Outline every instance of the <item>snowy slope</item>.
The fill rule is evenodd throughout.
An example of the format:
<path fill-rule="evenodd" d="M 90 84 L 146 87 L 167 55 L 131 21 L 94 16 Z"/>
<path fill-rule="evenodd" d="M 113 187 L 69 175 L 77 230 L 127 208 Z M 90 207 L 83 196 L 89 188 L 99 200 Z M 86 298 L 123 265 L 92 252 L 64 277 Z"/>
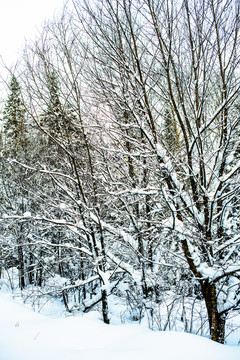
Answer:
<path fill-rule="evenodd" d="M 10 294 L 4 294 L 0 292 L 0 360 L 72 360 L 104 360 L 131 360 L 144 360 L 148 358 L 166 360 L 206 360 L 210 359 L 223 360 L 240 360 L 240 347 L 232 347 L 215 343 L 205 338 L 189 334 L 173 332 L 154 332 L 138 325 L 105 325 L 100 321 L 98 312 L 93 312 L 83 316 L 75 316 L 54 318 L 41 315 L 34 312 L 25 306 L 12 300 Z"/>

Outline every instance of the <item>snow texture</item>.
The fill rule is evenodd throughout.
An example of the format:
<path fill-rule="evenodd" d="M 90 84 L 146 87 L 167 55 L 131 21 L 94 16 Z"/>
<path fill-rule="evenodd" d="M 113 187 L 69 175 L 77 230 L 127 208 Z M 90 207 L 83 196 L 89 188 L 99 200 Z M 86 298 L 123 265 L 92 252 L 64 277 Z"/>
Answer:
<path fill-rule="evenodd" d="M 221 345 L 203 337 L 179 332 L 154 332 L 141 325 L 136 324 L 116 325 L 106 325 L 101 321 L 99 312 L 92 312 L 83 316 L 81 315 L 65 317 L 59 313 L 56 317 L 58 309 L 52 310 L 52 314 L 44 315 L 36 313 L 18 300 L 13 300 L 11 295 L 0 291 L 0 360 L 67 360 L 113 360 L 144 360 L 148 359 L 175 360 L 227 360 L 240 360 L 240 347 L 234 346 Z"/>

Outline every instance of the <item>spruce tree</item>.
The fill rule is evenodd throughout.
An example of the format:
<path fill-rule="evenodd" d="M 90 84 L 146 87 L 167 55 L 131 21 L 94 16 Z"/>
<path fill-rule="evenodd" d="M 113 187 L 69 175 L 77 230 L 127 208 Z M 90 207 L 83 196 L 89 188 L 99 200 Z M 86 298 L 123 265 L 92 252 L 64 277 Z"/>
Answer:
<path fill-rule="evenodd" d="M 41 116 L 41 126 L 49 133 L 51 137 L 59 141 L 73 151 L 74 145 L 75 143 L 79 148 L 79 141 L 82 140 L 81 134 L 79 134 L 79 130 L 76 126 L 77 120 L 75 111 L 70 103 L 66 102 L 62 102 L 61 95 L 61 90 L 58 75 L 54 69 L 49 75 L 47 83 L 48 97 L 46 102 L 47 104 Z M 48 139 L 47 141 L 48 147 L 51 143 L 52 149 L 56 145 L 52 139 Z M 59 153 L 60 149 L 57 145 L 55 150 Z"/>
<path fill-rule="evenodd" d="M 176 154 L 179 150 L 180 144 L 179 135 L 175 119 L 174 118 L 169 109 L 166 109 L 164 119 L 164 127 L 165 133 L 164 138 L 166 145 L 167 149 L 173 154 Z"/>
<path fill-rule="evenodd" d="M 10 90 L 3 114 L 3 142 L 4 152 L 12 156 L 17 156 L 20 150 L 24 145 L 26 138 L 26 129 L 24 129 L 24 124 L 26 112 L 25 106 L 22 100 L 21 90 L 20 85 L 16 77 L 13 75 L 10 82 L 9 89 Z"/>
<path fill-rule="evenodd" d="M 28 176 L 19 163 L 11 160 L 13 159 L 25 163 L 30 153 L 27 131 L 26 120 L 26 108 L 22 98 L 21 87 L 15 75 L 13 75 L 9 85 L 9 94 L 3 112 L 3 119 L 2 140 L 1 144 L 2 150 L 1 175 L 0 179 L 1 197 L 1 203 L 0 210 L 9 214 L 20 215 L 24 214 L 30 208 L 29 183 Z M 12 226 L 2 230 L 8 240 L 9 246 L 15 249 L 6 256 L 6 263 L 11 264 L 16 263 L 19 271 L 19 286 L 22 290 L 26 284 L 26 264 L 29 258 L 29 253 L 25 251 L 24 245 L 25 237 L 28 232 L 28 226 L 17 222 L 13 222 Z"/>
<path fill-rule="evenodd" d="M 64 122 L 65 118 L 64 113 L 60 99 L 60 92 L 59 81 L 56 72 L 52 71 L 49 76 L 47 86 L 49 95 L 47 107 L 42 117 L 42 124 L 52 136 L 59 136 L 63 132 Z"/>

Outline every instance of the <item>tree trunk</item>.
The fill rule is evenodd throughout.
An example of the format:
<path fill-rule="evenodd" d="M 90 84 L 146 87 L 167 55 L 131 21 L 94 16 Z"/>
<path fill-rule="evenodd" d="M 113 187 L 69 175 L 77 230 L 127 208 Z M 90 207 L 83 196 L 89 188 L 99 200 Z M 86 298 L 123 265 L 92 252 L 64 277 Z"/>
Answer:
<path fill-rule="evenodd" d="M 108 313 L 108 305 L 107 296 L 107 292 L 104 288 L 104 290 L 102 290 L 102 309 L 103 319 L 104 323 L 109 324 L 110 322 L 108 315 L 109 311 Z"/>
<path fill-rule="evenodd" d="M 226 314 L 222 314 L 218 312 L 218 303 L 216 287 L 215 283 L 211 283 L 207 280 L 202 280 L 202 274 L 198 270 L 195 265 L 189 250 L 188 244 L 185 239 L 182 243 L 183 250 L 187 260 L 190 268 L 193 273 L 198 280 L 201 286 L 202 294 L 204 298 L 206 305 L 208 316 L 209 327 L 210 331 L 211 339 L 220 343 L 224 343 L 225 334 L 225 330 Z"/>
<path fill-rule="evenodd" d="M 43 267 L 42 262 L 43 256 L 43 252 L 41 249 L 38 257 L 39 261 L 39 262 L 37 266 L 36 274 L 36 278 L 35 283 L 36 285 L 41 287 L 43 282 Z"/>
<path fill-rule="evenodd" d="M 25 274 L 24 263 L 24 259 L 22 247 L 19 243 L 17 250 L 18 248 L 18 262 L 19 262 L 18 266 L 19 276 L 19 286 L 22 291 L 25 287 Z"/>
<path fill-rule="evenodd" d="M 202 291 L 205 301 L 208 314 L 208 318 L 211 338 L 212 340 L 223 344 L 224 343 L 225 333 L 225 328 L 226 316 L 225 314 L 221 314 L 218 312 L 217 305 L 217 294 L 215 284 L 211 284 L 207 281 L 206 281 L 201 284 L 202 288 Z"/>

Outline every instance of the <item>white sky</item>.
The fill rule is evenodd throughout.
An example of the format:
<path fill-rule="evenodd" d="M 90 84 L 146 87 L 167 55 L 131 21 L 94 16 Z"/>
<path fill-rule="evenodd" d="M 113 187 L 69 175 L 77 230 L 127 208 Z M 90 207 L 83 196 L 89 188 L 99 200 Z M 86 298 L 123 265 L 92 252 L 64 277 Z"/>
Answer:
<path fill-rule="evenodd" d="M 34 39 L 37 34 L 37 28 L 40 29 L 43 22 L 47 19 L 51 19 L 55 13 L 58 13 L 62 9 L 64 1 L 62 0 L 0 0 L 0 56 L 9 66 L 17 61 L 18 54 L 24 45 L 25 39 Z"/>

